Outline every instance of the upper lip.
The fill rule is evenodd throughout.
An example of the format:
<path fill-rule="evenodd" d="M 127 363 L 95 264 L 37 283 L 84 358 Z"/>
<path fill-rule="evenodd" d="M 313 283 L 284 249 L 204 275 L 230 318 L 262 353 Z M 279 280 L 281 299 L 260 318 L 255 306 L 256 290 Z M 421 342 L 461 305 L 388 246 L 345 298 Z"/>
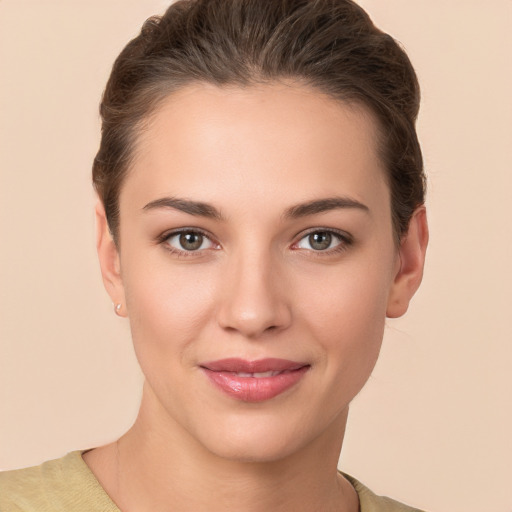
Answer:
<path fill-rule="evenodd" d="M 275 358 L 267 358 L 258 360 L 250 361 L 239 358 L 227 358 L 219 360 L 202 363 L 199 365 L 202 367 L 212 371 L 219 372 L 225 371 L 228 372 L 255 373 L 274 371 L 294 370 L 310 365 L 307 363 Z"/>

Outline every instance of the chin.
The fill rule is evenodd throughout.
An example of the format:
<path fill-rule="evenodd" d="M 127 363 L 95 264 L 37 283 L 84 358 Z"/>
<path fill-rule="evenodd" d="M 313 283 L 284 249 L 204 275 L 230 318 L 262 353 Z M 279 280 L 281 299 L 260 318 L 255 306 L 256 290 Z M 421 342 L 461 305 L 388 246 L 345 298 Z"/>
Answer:
<path fill-rule="evenodd" d="M 315 429 L 301 421 L 290 421 L 292 418 L 273 417 L 263 417 L 257 418 L 253 417 L 233 418 L 229 421 L 224 421 L 213 431 L 204 432 L 204 437 L 199 432 L 196 438 L 210 453 L 223 459 L 246 463 L 259 463 L 274 462 L 286 459 L 303 450 L 316 439 L 320 436 L 320 432 L 315 432 Z"/>
<path fill-rule="evenodd" d="M 274 462 L 285 459 L 291 456 L 300 449 L 300 445 L 288 441 L 282 442 L 279 440 L 269 439 L 268 436 L 263 439 L 256 439 L 248 440 L 246 439 L 232 438 L 222 443 L 213 443 L 209 446 L 205 446 L 213 455 L 231 461 L 243 463 L 265 463 Z"/>

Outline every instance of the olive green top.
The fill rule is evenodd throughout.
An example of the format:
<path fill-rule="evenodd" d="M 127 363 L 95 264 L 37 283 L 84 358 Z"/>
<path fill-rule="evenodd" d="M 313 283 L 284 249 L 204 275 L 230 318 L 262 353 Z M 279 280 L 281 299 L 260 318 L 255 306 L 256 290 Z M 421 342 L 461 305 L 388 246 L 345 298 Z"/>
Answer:
<path fill-rule="evenodd" d="M 9 471 L 0 473 L 0 512 L 121 512 L 101 486 L 81 456 L 86 450 L 72 452 L 59 459 L 48 461 L 38 466 Z M 360 512 L 422 512 L 406 506 L 386 497 L 377 496 L 354 478 L 344 474 L 354 487 L 359 497 L 360 505 Z"/>

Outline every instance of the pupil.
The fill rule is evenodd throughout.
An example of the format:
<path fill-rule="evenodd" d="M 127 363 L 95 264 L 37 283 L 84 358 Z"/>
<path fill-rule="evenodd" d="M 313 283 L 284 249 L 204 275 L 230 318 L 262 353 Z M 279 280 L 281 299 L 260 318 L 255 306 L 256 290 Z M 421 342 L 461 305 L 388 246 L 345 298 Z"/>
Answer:
<path fill-rule="evenodd" d="M 312 248 L 318 250 L 324 250 L 328 248 L 331 244 L 332 239 L 332 235 L 327 232 L 318 232 L 310 235 L 309 237 L 309 241 Z"/>
<path fill-rule="evenodd" d="M 189 250 L 196 250 L 200 248 L 202 244 L 203 238 L 202 234 L 194 233 L 185 233 L 180 235 L 180 244 L 184 249 Z"/>

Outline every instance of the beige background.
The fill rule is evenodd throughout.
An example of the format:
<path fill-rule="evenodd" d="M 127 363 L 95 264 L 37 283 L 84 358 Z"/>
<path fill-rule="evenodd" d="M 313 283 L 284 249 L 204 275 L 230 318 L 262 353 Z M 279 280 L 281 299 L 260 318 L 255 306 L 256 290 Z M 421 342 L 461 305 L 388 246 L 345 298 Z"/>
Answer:
<path fill-rule="evenodd" d="M 429 178 L 431 241 L 424 283 L 405 319 L 389 322 L 381 359 L 369 383 L 354 403 L 340 466 L 375 490 L 435 512 L 512 512 L 512 380 L 509 374 L 512 360 L 511 294 L 512 286 L 512 151 L 511 0 L 361 0 L 378 25 L 398 38 L 406 47 L 418 71 L 424 98 L 419 127 Z M 127 323 L 115 316 L 101 284 L 95 254 L 92 210 L 94 201 L 89 174 L 99 135 L 98 102 L 113 59 L 147 16 L 162 11 L 167 2 L 152 0 L 0 0 L 0 469 L 26 466 L 114 439 L 129 427 L 137 410 L 141 380 L 131 348 Z"/>

